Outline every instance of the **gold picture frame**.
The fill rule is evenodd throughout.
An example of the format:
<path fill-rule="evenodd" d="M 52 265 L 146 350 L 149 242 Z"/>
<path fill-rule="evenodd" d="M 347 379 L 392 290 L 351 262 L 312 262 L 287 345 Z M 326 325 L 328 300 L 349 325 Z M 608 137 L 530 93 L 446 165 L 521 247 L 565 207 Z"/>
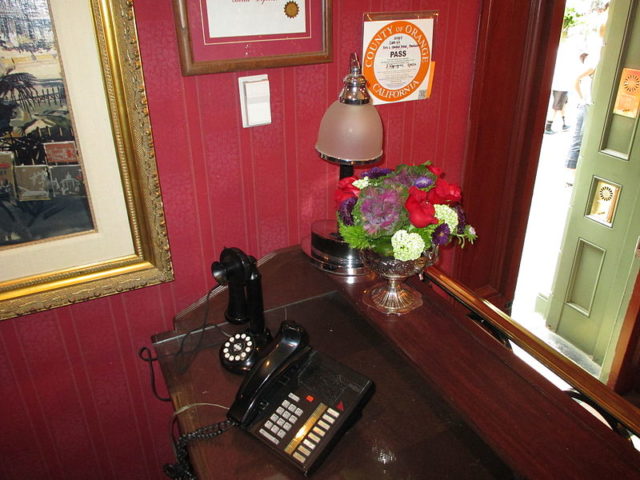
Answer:
<path fill-rule="evenodd" d="M 90 5 L 79 1 L 91 10 L 88 14 L 95 34 L 98 70 L 102 75 L 100 88 L 104 90 L 107 118 L 113 140 L 114 156 L 121 184 L 127 218 L 122 220 L 131 230 L 124 235 L 130 235 L 131 252 L 124 255 L 78 265 L 71 264 L 62 268 L 0 281 L 0 320 L 19 316 L 173 280 L 173 272 L 156 163 L 153 139 L 149 117 L 144 79 L 141 63 L 133 3 L 128 0 L 91 0 Z M 46 251 L 48 242 L 42 242 L 39 247 Z M 77 236 L 74 240 L 82 242 L 82 236 Z M 84 156 L 91 156 L 91 152 L 84 151 Z M 68 8 L 62 12 L 74 10 Z"/>

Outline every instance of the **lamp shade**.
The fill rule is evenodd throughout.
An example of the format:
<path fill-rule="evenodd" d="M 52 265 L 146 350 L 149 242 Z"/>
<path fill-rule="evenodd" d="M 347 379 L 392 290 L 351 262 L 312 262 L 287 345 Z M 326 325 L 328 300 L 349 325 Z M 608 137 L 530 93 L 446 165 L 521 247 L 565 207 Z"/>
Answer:
<path fill-rule="evenodd" d="M 320 125 L 317 142 L 315 147 L 322 158 L 335 163 L 353 165 L 353 164 L 374 162 L 382 156 L 383 129 L 380 117 L 374 106 L 369 103 L 359 104 L 348 104 L 337 100 L 326 110 Z"/>

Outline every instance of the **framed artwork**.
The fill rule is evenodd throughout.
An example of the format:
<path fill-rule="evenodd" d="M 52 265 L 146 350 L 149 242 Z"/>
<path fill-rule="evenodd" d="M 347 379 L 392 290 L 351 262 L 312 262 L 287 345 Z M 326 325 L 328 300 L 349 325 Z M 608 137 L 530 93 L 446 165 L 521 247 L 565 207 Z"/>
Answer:
<path fill-rule="evenodd" d="M 331 0 L 173 0 L 182 71 L 183 75 L 192 75 L 328 62 L 332 60 Z"/>
<path fill-rule="evenodd" d="M 132 2 L 124 0 L 23 0 L 11 4 L 0 13 L 0 20 L 5 27 L 0 33 L 0 265 L 0 320 L 172 280 L 173 275 L 143 78 Z"/>

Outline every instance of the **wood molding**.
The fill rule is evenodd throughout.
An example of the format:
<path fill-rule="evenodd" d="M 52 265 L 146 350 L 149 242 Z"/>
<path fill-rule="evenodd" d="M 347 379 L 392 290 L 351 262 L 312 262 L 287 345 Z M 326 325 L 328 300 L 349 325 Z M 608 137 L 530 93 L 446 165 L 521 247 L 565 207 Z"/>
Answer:
<path fill-rule="evenodd" d="M 473 84 L 468 139 L 466 148 L 463 184 L 465 211 L 480 235 L 474 247 L 463 250 L 456 258 L 455 277 L 475 290 L 492 291 L 500 309 L 508 310 L 514 294 L 541 145 L 548 98 L 550 92 L 558 40 L 562 24 L 564 0 L 530 0 L 527 4 L 514 0 L 489 0 L 483 3 L 480 21 L 477 60 Z"/>
<path fill-rule="evenodd" d="M 607 384 L 615 391 L 619 393 L 626 393 L 633 389 L 640 390 L 640 339 L 640 277 L 637 277 L 618 340 L 609 378 Z"/>
<path fill-rule="evenodd" d="M 495 327 L 512 342 L 521 347 L 550 370 L 587 397 L 594 401 L 607 412 L 635 433 L 640 431 L 640 417 L 638 409 L 622 398 L 610 388 L 566 357 L 557 353 L 554 349 L 500 311 L 491 303 L 478 297 L 475 293 L 462 284 L 449 277 L 437 268 L 432 266 L 425 271 L 425 276 L 454 299 Z"/>

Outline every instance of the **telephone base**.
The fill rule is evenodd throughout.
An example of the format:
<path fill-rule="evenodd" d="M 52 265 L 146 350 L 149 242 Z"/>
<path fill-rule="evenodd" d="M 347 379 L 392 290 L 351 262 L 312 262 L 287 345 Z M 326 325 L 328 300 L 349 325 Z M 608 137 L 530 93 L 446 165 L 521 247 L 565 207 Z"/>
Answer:
<path fill-rule="evenodd" d="M 340 363 L 316 351 L 312 351 L 303 365 L 295 372 L 288 375 L 287 382 L 279 385 L 268 396 L 268 402 L 263 402 L 263 408 L 246 430 L 263 443 L 279 456 L 307 475 L 319 466 L 323 459 L 347 429 L 355 423 L 360 416 L 363 407 L 373 392 L 374 386 L 371 380 L 357 373 Z"/>

